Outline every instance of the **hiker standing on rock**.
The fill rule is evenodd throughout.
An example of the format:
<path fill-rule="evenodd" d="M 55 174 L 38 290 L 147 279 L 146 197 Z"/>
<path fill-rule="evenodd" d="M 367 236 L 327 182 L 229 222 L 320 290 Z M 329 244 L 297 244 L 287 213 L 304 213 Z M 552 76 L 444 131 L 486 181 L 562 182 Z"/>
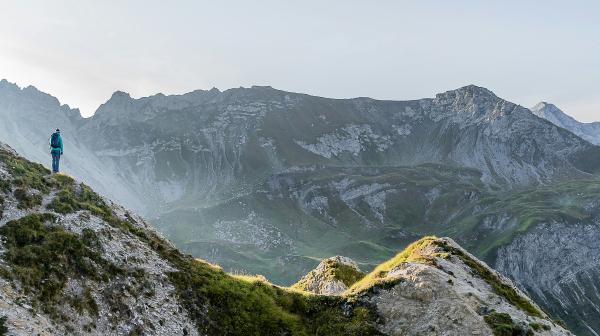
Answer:
<path fill-rule="evenodd" d="M 52 173 L 59 173 L 59 164 L 60 158 L 63 153 L 63 144 L 59 129 L 55 129 L 57 130 L 51 135 L 50 142 L 51 151 L 52 159 Z"/>

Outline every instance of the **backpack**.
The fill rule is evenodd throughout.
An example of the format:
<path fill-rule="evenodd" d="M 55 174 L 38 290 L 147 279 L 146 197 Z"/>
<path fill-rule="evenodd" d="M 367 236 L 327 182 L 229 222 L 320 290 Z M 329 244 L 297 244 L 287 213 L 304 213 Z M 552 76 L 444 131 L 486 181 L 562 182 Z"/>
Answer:
<path fill-rule="evenodd" d="M 60 143 L 59 139 L 60 135 L 57 133 L 53 133 L 51 137 L 50 146 L 53 148 L 60 148 Z"/>

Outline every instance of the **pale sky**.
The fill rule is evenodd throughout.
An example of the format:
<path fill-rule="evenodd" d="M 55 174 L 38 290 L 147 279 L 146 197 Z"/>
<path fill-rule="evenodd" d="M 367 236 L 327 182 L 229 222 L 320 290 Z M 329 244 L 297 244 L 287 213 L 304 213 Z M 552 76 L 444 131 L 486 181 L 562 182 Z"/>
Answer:
<path fill-rule="evenodd" d="M 32 85 L 55 96 L 72 107 L 78 107 L 88 117 L 117 90 L 129 92 L 134 98 L 162 92 L 169 94 L 216 87 L 220 89 L 243 86 L 268 85 L 284 90 L 338 98 L 368 96 L 373 98 L 402 100 L 421 98 L 469 84 L 484 86 L 504 98 L 527 107 L 543 100 L 550 102 L 582 121 L 600 120 L 600 1 L 384 1 L 318 0 L 286 1 L 182 1 L 0 0 L 0 77 L 23 86 Z"/>

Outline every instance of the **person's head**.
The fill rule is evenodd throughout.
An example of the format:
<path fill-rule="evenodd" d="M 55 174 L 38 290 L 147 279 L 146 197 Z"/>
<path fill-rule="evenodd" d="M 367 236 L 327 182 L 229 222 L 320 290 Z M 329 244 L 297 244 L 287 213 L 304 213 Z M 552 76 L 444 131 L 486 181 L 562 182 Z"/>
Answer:
<path fill-rule="evenodd" d="M 58 133 L 60 133 L 60 129 L 57 128 L 55 132 Z"/>

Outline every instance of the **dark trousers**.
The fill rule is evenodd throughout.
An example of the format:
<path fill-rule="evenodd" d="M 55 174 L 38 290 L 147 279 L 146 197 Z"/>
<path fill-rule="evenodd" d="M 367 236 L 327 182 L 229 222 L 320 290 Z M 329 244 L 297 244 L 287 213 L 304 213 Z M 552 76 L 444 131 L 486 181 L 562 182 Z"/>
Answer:
<path fill-rule="evenodd" d="M 59 171 L 59 167 L 60 155 L 61 157 L 60 153 L 52 153 L 52 169 L 53 173 L 58 173 Z"/>

